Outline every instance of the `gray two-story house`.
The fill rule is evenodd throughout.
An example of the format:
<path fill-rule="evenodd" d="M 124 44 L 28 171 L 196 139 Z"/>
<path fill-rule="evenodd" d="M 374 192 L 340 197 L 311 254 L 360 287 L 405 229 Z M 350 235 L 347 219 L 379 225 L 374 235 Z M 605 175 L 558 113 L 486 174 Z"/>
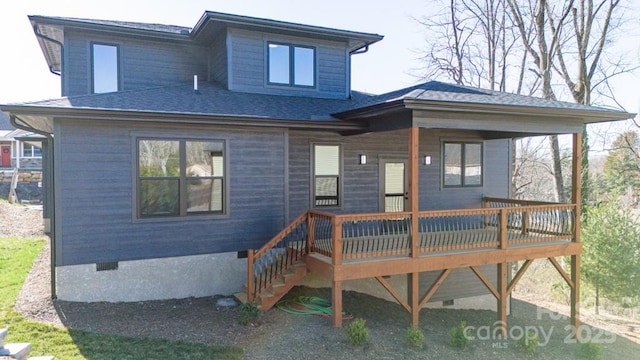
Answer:
<path fill-rule="evenodd" d="M 573 134 L 578 150 L 583 124 L 629 118 L 629 113 L 434 82 L 429 82 L 381 95 L 361 93 L 350 88 L 351 60 L 383 38 L 379 35 L 205 11 L 193 28 L 128 22 L 33 16 L 29 17 L 50 70 L 61 77 L 61 99 L 0 106 L 15 126 L 48 136 L 54 193 L 51 201 L 54 290 L 58 298 L 73 301 L 133 301 L 235 293 L 247 286 L 247 297 L 268 307 L 295 282 L 278 280 L 289 271 L 298 282 L 307 272 L 319 275 L 333 290 L 334 311 L 339 311 L 342 288 L 379 285 L 414 315 L 427 303 L 487 294 L 498 299 L 500 316 L 505 314 L 507 296 L 512 289 L 506 265 L 514 261 L 570 255 L 579 262 L 577 187 L 571 204 L 510 201 L 511 139 L 528 135 Z M 578 179 L 579 149 L 574 157 L 574 185 Z M 398 287 L 408 289 L 407 299 L 399 295 Z"/>

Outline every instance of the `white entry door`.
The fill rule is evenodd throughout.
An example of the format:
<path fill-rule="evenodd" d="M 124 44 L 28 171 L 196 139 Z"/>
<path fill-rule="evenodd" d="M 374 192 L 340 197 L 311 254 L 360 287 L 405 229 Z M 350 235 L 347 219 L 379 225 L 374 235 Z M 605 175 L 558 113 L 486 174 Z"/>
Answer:
<path fill-rule="evenodd" d="M 386 212 L 401 212 L 406 211 L 408 194 L 407 191 L 407 178 L 406 174 L 407 164 L 407 160 L 381 160 L 381 167 L 380 185 L 381 193 L 381 199 L 380 203 L 381 211 Z"/>

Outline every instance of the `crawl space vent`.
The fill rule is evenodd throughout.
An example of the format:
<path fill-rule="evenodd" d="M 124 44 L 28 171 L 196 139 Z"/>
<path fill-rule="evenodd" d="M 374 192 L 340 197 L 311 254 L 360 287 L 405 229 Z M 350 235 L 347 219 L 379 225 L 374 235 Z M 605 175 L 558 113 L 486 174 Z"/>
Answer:
<path fill-rule="evenodd" d="M 102 271 L 117 270 L 118 268 L 118 262 L 104 262 L 102 263 L 96 263 L 96 271 Z"/>

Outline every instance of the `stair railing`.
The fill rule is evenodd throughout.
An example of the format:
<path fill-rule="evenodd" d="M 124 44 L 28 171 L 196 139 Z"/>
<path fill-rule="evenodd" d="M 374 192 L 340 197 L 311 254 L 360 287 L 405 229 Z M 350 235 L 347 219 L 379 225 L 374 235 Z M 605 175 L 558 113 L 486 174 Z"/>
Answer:
<path fill-rule="evenodd" d="M 308 212 L 304 212 L 294 220 L 268 242 L 258 250 L 248 249 L 248 265 L 247 298 L 249 302 L 252 302 L 270 287 L 274 281 L 281 277 L 283 273 L 289 269 L 297 262 L 301 260 L 307 251 L 308 227 Z"/>

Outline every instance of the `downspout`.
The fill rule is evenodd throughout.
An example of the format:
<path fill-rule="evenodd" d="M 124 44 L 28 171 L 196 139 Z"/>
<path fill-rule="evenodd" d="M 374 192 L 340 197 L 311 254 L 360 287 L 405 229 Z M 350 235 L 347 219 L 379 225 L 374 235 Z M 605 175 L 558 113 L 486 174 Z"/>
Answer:
<path fill-rule="evenodd" d="M 64 47 L 63 43 L 59 41 L 49 37 L 41 33 L 40 34 L 39 28 L 35 24 L 33 28 L 33 29 L 36 36 L 37 37 L 51 42 L 59 46 L 60 46 L 61 52 L 61 59 L 60 57 L 61 66 L 62 68 L 62 57 L 64 53 Z M 54 74 L 60 76 L 61 76 L 61 72 L 55 71 L 51 65 L 49 65 L 49 71 Z"/>
<path fill-rule="evenodd" d="M 46 137 L 49 145 L 48 149 L 47 160 L 49 170 L 48 179 L 51 191 L 49 195 L 50 201 L 47 205 L 50 207 L 49 212 L 51 221 L 50 244 L 50 258 L 51 286 L 51 296 L 54 301 L 57 297 L 56 288 L 56 275 L 55 271 L 56 259 L 56 252 L 55 229 L 56 225 L 55 216 L 55 188 L 53 172 L 54 170 L 54 140 L 52 134 L 36 129 L 30 126 L 22 120 L 18 119 L 16 115 L 10 115 L 10 123 L 16 128 L 42 135 Z"/>

